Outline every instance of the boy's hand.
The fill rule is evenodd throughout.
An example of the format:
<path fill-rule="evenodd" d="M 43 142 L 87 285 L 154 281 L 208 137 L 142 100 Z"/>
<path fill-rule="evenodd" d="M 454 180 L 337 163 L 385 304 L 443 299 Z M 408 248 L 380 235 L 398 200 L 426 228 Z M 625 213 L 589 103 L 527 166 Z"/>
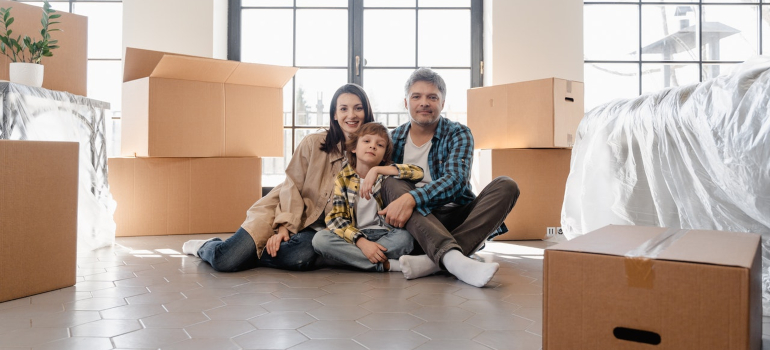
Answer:
<path fill-rule="evenodd" d="M 371 200 L 372 188 L 376 181 L 379 174 L 377 167 L 372 167 L 369 171 L 364 179 L 362 180 L 359 191 L 359 195 L 367 200 Z"/>
<path fill-rule="evenodd" d="M 280 243 L 289 240 L 289 236 L 288 229 L 283 226 L 279 226 L 278 231 L 275 235 L 271 236 L 267 241 L 266 245 L 266 249 L 268 253 L 271 257 L 275 257 L 280 247 Z"/>
<path fill-rule="evenodd" d="M 383 262 L 388 260 L 384 252 L 387 251 L 387 248 L 375 242 L 370 241 L 364 237 L 360 237 L 356 242 L 356 246 L 361 250 L 371 263 L 375 264 L 379 262 Z"/>

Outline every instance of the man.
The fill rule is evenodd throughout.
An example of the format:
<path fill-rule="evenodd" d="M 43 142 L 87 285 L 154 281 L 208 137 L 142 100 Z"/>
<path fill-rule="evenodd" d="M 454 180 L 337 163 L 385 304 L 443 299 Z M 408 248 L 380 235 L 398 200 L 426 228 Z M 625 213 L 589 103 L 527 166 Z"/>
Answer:
<path fill-rule="evenodd" d="M 385 208 L 379 213 L 386 216 L 386 222 L 396 227 L 405 227 L 415 238 L 427 255 L 401 256 L 400 263 L 406 279 L 418 278 L 437 272 L 443 267 L 462 281 L 477 287 L 485 286 L 498 270 L 500 264 L 480 262 L 467 257 L 483 245 L 484 241 L 491 236 L 508 231 L 502 223 L 512 209 L 519 195 L 518 185 L 509 177 L 497 177 L 476 197 L 470 189 L 470 176 L 473 153 L 473 137 L 468 127 L 442 117 L 439 113 L 443 110 L 446 94 L 446 85 L 438 74 L 427 68 L 419 68 L 411 75 L 405 87 L 406 95 L 404 103 L 410 114 L 411 120 L 395 129 L 392 134 L 394 145 L 393 161 L 397 163 L 408 163 L 418 165 L 424 169 L 424 179 L 416 185 L 406 181 L 389 178 L 383 184 L 383 197 Z"/>

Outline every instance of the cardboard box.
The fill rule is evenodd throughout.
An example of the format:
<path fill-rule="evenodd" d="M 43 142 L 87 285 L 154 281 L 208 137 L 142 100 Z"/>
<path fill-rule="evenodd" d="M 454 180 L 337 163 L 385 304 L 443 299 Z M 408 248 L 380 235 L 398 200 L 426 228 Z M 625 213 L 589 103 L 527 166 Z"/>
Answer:
<path fill-rule="evenodd" d="M 762 328 L 760 239 L 757 234 L 699 230 L 683 230 L 652 227 L 611 225 L 546 249 L 544 258 L 543 349 L 551 350 L 558 349 L 760 349 Z"/>
<path fill-rule="evenodd" d="M 55 20 L 60 23 L 49 28 L 58 28 L 62 31 L 51 32 L 51 38 L 58 41 L 59 48 L 52 50 L 53 57 L 43 57 L 42 62 L 44 66 L 44 79 L 42 87 L 50 90 L 63 91 L 82 96 L 87 96 L 87 34 L 88 24 L 86 16 L 57 11 L 62 16 Z M 41 40 L 40 30 L 41 30 L 42 7 L 25 4 L 14 1 L 0 0 L 0 7 L 5 8 L 12 7 L 11 16 L 15 19 L 11 27 L 13 37 L 24 36 Z M 11 60 L 4 55 L 0 55 L 0 80 L 9 80 L 9 64 Z"/>
<path fill-rule="evenodd" d="M 115 236 L 136 236 L 205 233 L 235 232 L 245 220 L 246 212 L 261 196 L 261 158 L 108 158 L 110 188 L 117 205 L 114 217 L 117 227 Z"/>
<path fill-rule="evenodd" d="M 555 78 L 468 89 L 467 93 L 468 103 L 467 122 L 474 135 L 475 149 L 536 148 L 569 148 L 574 145 L 577 128 L 584 114 L 584 106 L 583 83 Z"/>
<path fill-rule="evenodd" d="M 15 141 L 0 140 L 0 302 L 71 286 L 76 283 L 78 192 L 78 165 L 79 143 L 73 142 Z"/>
<path fill-rule="evenodd" d="M 283 86 L 296 74 L 297 68 L 245 63 L 127 48 L 125 56 L 123 96 L 121 156 L 156 157 L 283 157 Z"/>
<path fill-rule="evenodd" d="M 543 239 L 560 232 L 561 213 L 564 197 L 567 178 L 569 174 L 571 149 L 497 149 L 495 150 L 479 150 L 475 151 L 474 167 L 478 167 L 473 176 L 474 180 L 474 186 L 478 193 L 493 179 L 499 176 L 508 176 L 517 182 L 521 193 L 514 208 L 505 220 L 509 232 L 494 238 L 496 240 L 520 240 Z"/>

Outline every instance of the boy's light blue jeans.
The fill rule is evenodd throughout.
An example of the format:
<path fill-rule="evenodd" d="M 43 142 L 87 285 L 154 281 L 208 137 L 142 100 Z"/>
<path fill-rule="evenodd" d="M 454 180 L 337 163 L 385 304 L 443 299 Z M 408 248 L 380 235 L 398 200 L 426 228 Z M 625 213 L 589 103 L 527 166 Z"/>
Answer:
<path fill-rule="evenodd" d="M 352 266 L 362 270 L 371 271 L 386 272 L 382 263 L 373 264 L 369 260 L 356 245 L 345 241 L 343 238 L 329 230 L 322 230 L 317 232 L 313 238 L 312 243 L 313 247 L 317 253 L 326 258 L 332 260 Z M 413 250 L 414 239 L 407 231 L 399 228 L 393 228 L 389 230 L 385 229 L 365 229 L 361 230 L 368 240 L 378 243 L 386 248 L 385 254 L 388 259 L 397 259 L 401 256 L 409 253 Z"/>

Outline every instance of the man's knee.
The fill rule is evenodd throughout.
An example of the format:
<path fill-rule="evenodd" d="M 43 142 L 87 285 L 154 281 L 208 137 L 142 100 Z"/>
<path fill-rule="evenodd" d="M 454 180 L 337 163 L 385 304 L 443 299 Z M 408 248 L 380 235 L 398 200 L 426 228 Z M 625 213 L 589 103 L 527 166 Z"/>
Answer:
<path fill-rule="evenodd" d="M 405 193 L 407 193 L 414 188 L 410 186 L 411 182 L 404 180 L 391 177 L 386 177 L 382 183 L 382 191 L 384 203 L 386 205 L 398 198 Z"/>
<path fill-rule="evenodd" d="M 501 176 L 494 179 L 492 183 L 496 188 L 496 192 L 500 191 L 509 195 L 513 197 L 514 201 L 518 198 L 520 194 L 520 190 L 518 184 L 514 180 L 507 176 Z"/>

